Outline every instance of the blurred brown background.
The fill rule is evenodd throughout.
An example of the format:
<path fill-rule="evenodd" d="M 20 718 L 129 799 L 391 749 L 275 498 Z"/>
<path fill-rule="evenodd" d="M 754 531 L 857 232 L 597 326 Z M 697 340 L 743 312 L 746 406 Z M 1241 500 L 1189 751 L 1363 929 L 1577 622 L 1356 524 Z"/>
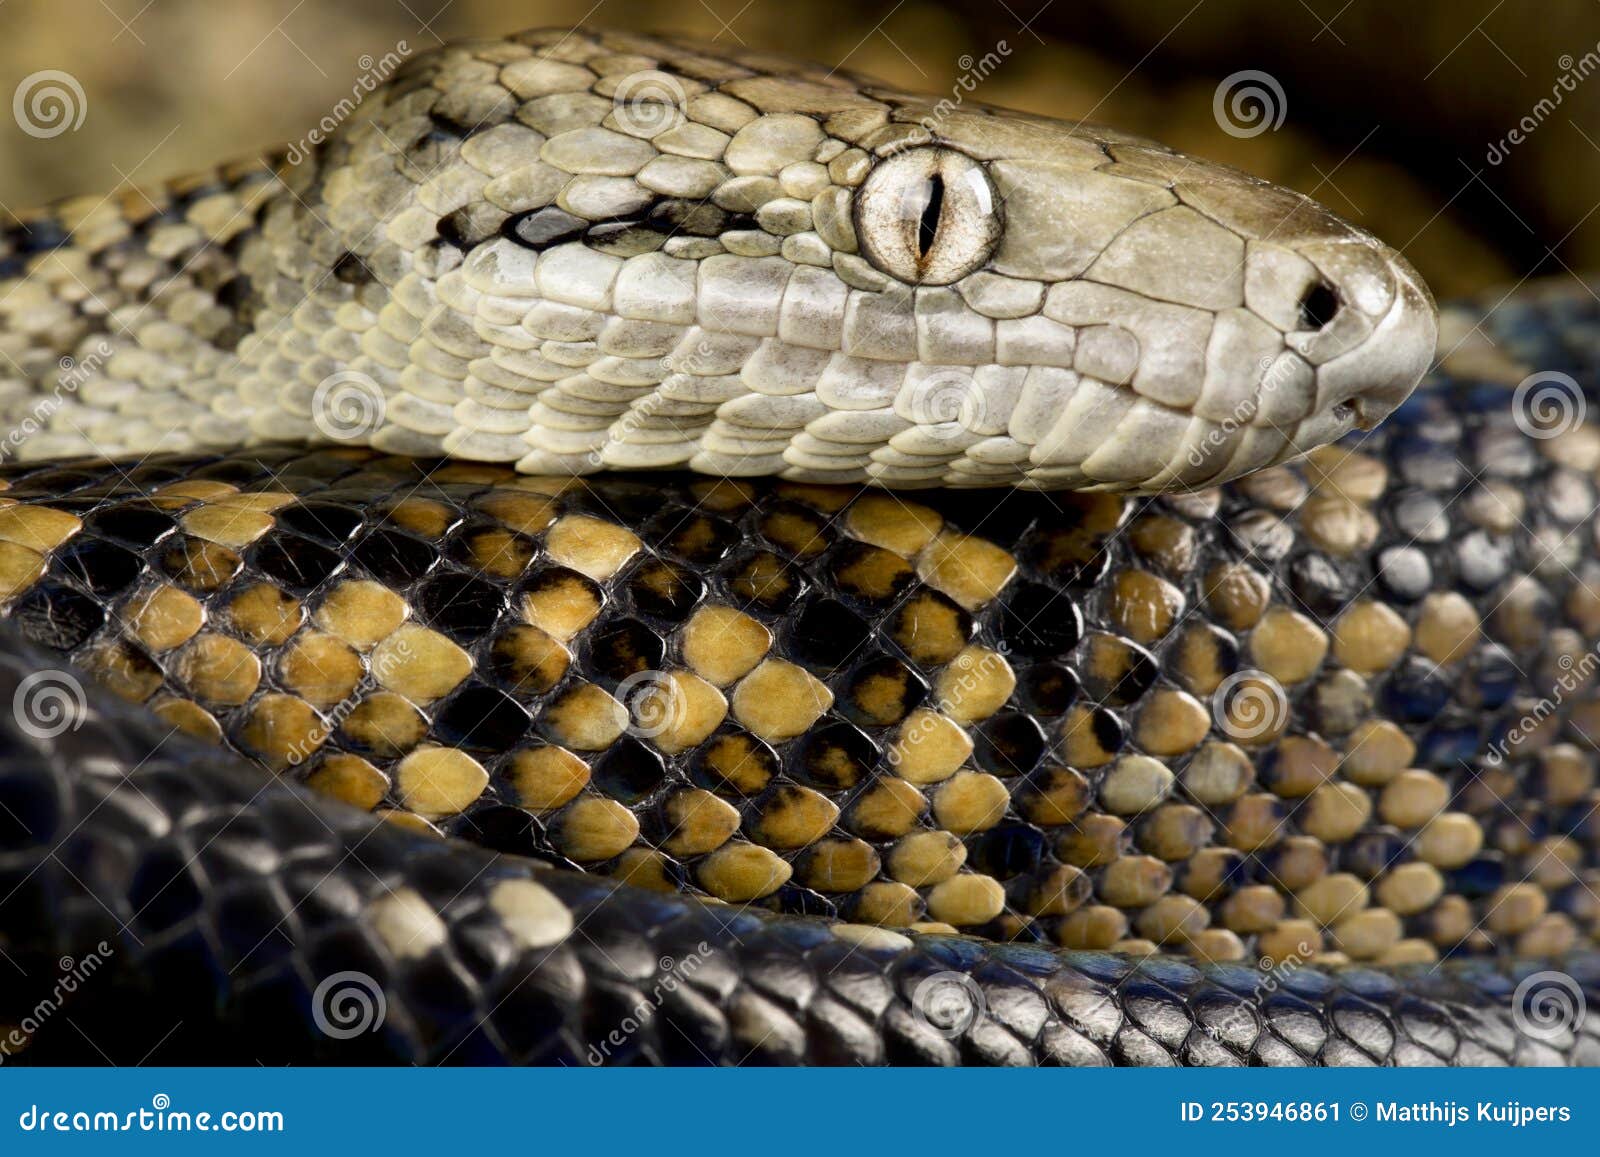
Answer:
<path fill-rule="evenodd" d="M 1009 51 L 974 98 L 1064 117 L 1086 117 L 1147 134 L 1304 190 L 1406 251 L 1443 295 L 1466 292 L 1536 274 L 1600 268 L 1600 5 L 1584 0 L 1531 5 L 1491 0 L 1121 0 L 865 0 L 849 4 L 799 0 L 235 0 L 6 0 L 0 11 L 0 94 L 42 69 L 66 71 L 82 87 L 87 112 L 81 127 L 41 140 L 0 117 L 0 204 L 19 208 L 58 196 L 165 178 L 225 158 L 283 148 L 305 134 L 363 74 L 362 56 L 380 57 L 403 40 L 413 53 L 455 37 L 582 21 L 610 27 L 662 30 L 794 53 L 883 77 L 905 87 L 943 93 L 978 58 L 1005 41 Z M 1212 111 L 1219 80 L 1245 69 L 1268 73 L 1284 91 L 1282 126 L 1249 138 L 1224 133 Z M 1504 148 L 1505 137 L 1525 117 L 1535 126 L 1523 144 Z M 1507 155 L 1496 165 L 1486 158 L 1497 141 Z M 1535 108 L 1559 89 L 1561 104 Z"/>

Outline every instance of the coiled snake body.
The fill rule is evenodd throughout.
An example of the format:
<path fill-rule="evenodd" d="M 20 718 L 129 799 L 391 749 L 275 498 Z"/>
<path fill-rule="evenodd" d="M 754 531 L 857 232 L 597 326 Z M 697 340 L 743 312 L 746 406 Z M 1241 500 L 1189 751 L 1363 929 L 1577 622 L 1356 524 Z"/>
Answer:
<path fill-rule="evenodd" d="M 1579 419 L 1526 433 L 1509 387 L 1534 369 L 1592 381 L 1595 310 L 1554 289 L 1447 319 L 1444 368 L 1408 401 L 1437 344 L 1433 301 L 1401 257 L 1297 195 L 1119 133 L 914 97 L 802 64 L 637 37 L 559 30 L 446 48 L 408 63 L 306 162 L 221 172 L 172 187 L 159 203 L 69 202 L 10 225 L 0 291 L 0 346 L 17 372 L 0 390 L 11 420 L 0 531 L 7 646 L 0 662 L 0 946 L 17 967 L 0 994 L 18 1060 L 811 1063 L 1567 1063 L 1600 1056 L 1584 1003 L 1600 984 L 1590 642 L 1600 633 L 1592 520 L 1600 437 Z M 59 1023 L 21 1028 L 60 973 L 96 962 Z"/>

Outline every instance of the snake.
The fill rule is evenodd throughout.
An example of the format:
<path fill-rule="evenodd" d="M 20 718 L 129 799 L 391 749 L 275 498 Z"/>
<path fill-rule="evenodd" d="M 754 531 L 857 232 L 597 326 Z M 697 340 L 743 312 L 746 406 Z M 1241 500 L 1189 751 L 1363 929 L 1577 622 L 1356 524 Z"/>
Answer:
<path fill-rule="evenodd" d="M 1600 915 L 1593 644 L 1600 632 L 1594 517 L 1600 436 L 1583 407 L 1600 374 L 1600 306 L 1581 283 L 1537 285 L 1440 309 L 1404 256 L 1300 194 L 1116 130 L 909 93 L 844 71 L 725 46 L 572 27 L 384 57 L 303 148 L 135 192 L 72 199 L 0 222 L 0 700 L 0 1059 L 7 1063 L 1558 1065 L 1600 1061 Z"/>

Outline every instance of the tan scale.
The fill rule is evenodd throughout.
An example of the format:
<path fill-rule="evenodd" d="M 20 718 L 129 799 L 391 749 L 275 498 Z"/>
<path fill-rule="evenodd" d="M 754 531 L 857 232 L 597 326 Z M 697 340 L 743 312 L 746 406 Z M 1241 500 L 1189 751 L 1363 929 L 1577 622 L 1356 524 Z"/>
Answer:
<path fill-rule="evenodd" d="M 481 795 L 488 782 L 487 772 L 478 762 L 464 752 L 448 748 L 422 747 L 404 757 L 396 767 L 396 791 L 401 802 L 410 810 L 428 819 L 437 819 L 460 813 Z"/>
<path fill-rule="evenodd" d="M 550 703 L 541 717 L 542 725 L 551 738 L 558 743 L 579 751 L 598 751 L 606 749 L 624 734 L 630 723 L 628 709 L 602 688 L 594 684 L 578 683 L 571 686 Z"/>
<path fill-rule="evenodd" d="M 370 655 L 370 666 L 374 677 L 379 684 L 420 704 L 426 704 L 445 695 L 458 685 L 472 669 L 472 659 L 465 651 L 440 633 L 415 624 L 403 624 L 375 645 Z"/>
<path fill-rule="evenodd" d="M 300 626 L 304 613 L 301 601 L 271 583 L 253 583 L 240 588 L 223 604 L 220 618 L 229 628 L 247 641 L 259 646 L 282 646 Z"/>
<path fill-rule="evenodd" d="M 338 706 L 349 706 L 337 723 L 337 735 L 353 747 L 379 759 L 391 759 L 405 754 L 415 748 L 427 734 L 428 722 L 419 709 L 403 696 L 392 692 L 375 690 L 353 703 L 344 699 Z"/>
<path fill-rule="evenodd" d="M 349 698 L 354 692 L 366 673 L 361 658 L 357 652 L 336 636 L 307 631 L 298 636 L 281 654 L 278 661 L 278 677 L 283 685 L 317 707 L 327 709 Z"/>
<path fill-rule="evenodd" d="M 556 821 L 554 830 L 557 845 L 566 855 L 579 862 L 592 862 L 608 860 L 620 854 L 632 844 L 639 834 L 639 824 L 633 813 L 616 801 L 598 796 L 583 796 L 568 806 Z"/>
<path fill-rule="evenodd" d="M 348 580 L 331 587 L 311 617 L 320 628 L 360 651 L 367 651 L 396 631 L 406 619 L 409 609 L 404 599 L 380 583 L 370 580 Z"/>
<path fill-rule="evenodd" d="M 991 829 L 1003 819 L 1010 799 L 1006 785 L 994 775 L 964 769 L 938 785 L 932 793 L 933 816 L 946 831 L 962 836 Z"/>
<path fill-rule="evenodd" d="M 1177 588 L 1158 576 L 1139 570 L 1125 570 L 1116 575 L 1112 582 L 1110 614 L 1119 629 L 1128 637 L 1142 644 L 1150 644 L 1162 639 L 1183 614 L 1186 599 Z"/>
<path fill-rule="evenodd" d="M 157 653 L 174 649 L 194 637 L 205 623 L 205 612 L 201 603 L 186 592 L 167 584 L 159 584 L 129 601 L 123 612 L 123 620 L 128 631 L 149 650 Z"/>
<path fill-rule="evenodd" d="M 701 861 L 697 869 L 697 880 L 712 895 L 734 903 L 754 901 L 773 893 L 791 877 L 793 869 L 789 863 L 771 850 L 751 844 L 734 841 L 725 845 Z"/>
<path fill-rule="evenodd" d="M 373 810 L 386 798 L 391 786 L 388 777 L 371 763 L 357 756 L 341 753 L 323 756 L 306 778 L 307 785 L 320 792 L 364 810 Z"/>
<path fill-rule="evenodd" d="M 709 605 L 697 610 L 683 628 L 679 643 L 684 660 L 693 671 L 716 686 L 725 687 L 746 675 L 765 657 L 772 643 L 772 633 L 756 619 L 732 608 Z"/>

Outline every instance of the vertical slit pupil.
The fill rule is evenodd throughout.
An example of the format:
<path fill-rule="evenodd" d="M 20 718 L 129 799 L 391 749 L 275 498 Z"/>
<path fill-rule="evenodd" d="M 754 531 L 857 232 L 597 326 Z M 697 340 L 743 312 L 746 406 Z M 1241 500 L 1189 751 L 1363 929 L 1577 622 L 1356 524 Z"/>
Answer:
<path fill-rule="evenodd" d="M 918 259 L 926 259 L 933 247 L 941 215 L 945 192 L 944 183 L 940 174 L 936 172 L 928 179 L 928 197 L 921 215 L 918 228 Z"/>

